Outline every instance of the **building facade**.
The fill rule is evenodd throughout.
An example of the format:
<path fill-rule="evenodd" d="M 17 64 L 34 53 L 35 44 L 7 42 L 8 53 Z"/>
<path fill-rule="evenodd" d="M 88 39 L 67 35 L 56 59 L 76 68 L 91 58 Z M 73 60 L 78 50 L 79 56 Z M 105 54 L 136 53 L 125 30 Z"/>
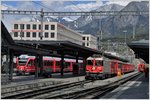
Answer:
<path fill-rule="evenodd" d="M 84 35 L 73 30 L 72 30 L 65 26 L 59 23 L 55 22 L 43 22 L 43 30 L 41 33 L 41 23 L 39 22 L 15 22 L 13 25 L 12 31 L 11 34 L 13 39 L 16 40 L 38 40 L 36 41 L 40 40 L 55 41 L 70 41 L 74 43 L 76 43 L 80 45 L 86 44 L 88 45 L 83 45 L 87 47 L 94 48 L 95 50 L 95 46 L 92 45 L 95 44 L 96 38 L 94 36 L 90 35 Z M 83 37 L 89 37 L 89 39 L 87 39 L 83 40 Z"/>
<path fill-rule="evenodd" d="M 82 45 L 90 48 L 97 49 L 97 38 L 95 36 L 88 34 L 82 34 L 82 42 L 83 40 Z"/>

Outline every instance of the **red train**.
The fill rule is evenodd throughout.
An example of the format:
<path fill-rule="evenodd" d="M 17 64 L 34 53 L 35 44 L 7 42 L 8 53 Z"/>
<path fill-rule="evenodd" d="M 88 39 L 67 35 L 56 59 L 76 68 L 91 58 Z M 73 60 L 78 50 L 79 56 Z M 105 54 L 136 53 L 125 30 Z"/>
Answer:
<path fill-rule="evenodd" d="M 86 70 L 86 74 L 85 79 L 102 79 L 113 76 L 117 75 L 118 71 L 119 72 L 122 74 L 134 71 L 134 66 L 132 64 L 126 63 L 116 60 L 108 60 L 110 59 L 105 60 L 101 57 L 89 57 L 87 60 Z"/>
<path fill-rule="evenodd" d="M 36 65 L 35 58 L 34 56 L 22 55 L 18 58 L 17 57 L 16 64 L 17 64 L 16 71 L 17 69 L 16 74 L 19 75 L 24 75 L 26 73 L 33 74 L 35 73 Z M 61 58 L 51 57 L 43 57 L 43 67 L 40 69 L 39 67 L 38 70 L 43 70 L 45 74 L 49 76 L 50 75 L 52 74 L 50 73 L 57 73 L 61 71 L 61 61 L 60 63 Z M 65 65 L 64 68 L 64 72 L 72 72 L 73 70 L 73 65 L 76 64 L 74 59 L 66 59 L 65 57 L 64 62 L 65 60 L 64 65 Z M 78 64 L 78 68 L 77 72 L 74 72 L 78 74 L 83 70 L 83 63 L 82 65 L 83 61 L 81 60 L 77 61 L 79 62 Z"/>

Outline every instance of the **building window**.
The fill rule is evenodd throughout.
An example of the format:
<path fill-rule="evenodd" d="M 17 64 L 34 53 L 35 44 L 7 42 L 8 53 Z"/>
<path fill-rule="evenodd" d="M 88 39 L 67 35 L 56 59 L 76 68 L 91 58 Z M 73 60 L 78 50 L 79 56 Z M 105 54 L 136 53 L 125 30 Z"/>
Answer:
<path fill-rule="evenodd" d="M 48 38 L 49 37 L 49 33 L 47 32 L 45 32 L 45 38 Z"/>
<path fill-rule="evenodd" d="M 85 43 L 82 43 L 83 46 L 85 46 Z"/>
<path fill-rule="evenodd" d="M 26 35 L 26 37 L 30 37 L 30 32 L 27 32 Z"/>
<path fill-rule="evenodd" d="M 33 24 L 33 29 L 36 29 L 36 24 Z"/>
<path fill-rule="evenodd" d="M 51 38 L 54 38 L 55 37 L 55 33 L 53 31 L 51 34 Z"/>
<path fill-rule="evenodd" d="M 55 25 L 51 25 L 51 30 L 55 30 Z"/>
<path fill-rule="evenodd" d="M 14 32 L 14 37 L 18 37 L 18 32 Z"/>
<path fill-rule="evenodd" d="M 24 24 L 20 24 L 20 29 L 24 29 Z"/>
<path fill-rule="evenodd" d="M 36 32 L 33 32 L 32 35 L 32 37 L 36 37 Z"/>
<path fill-rule="evenodd" d="M 82 37 L 82 40 L 85 40 L 85 37 Z"/>
<path fill-rule="evenodd" d="M 39 31 L 38 35 L 40 38 L 40 34 L 41 34 Z"/>
<path fill-rule="evenodd" d="M 87 43 L 87 46 L 89 46 L 89 43 Z"/>
<path fill-rule="evenodd" d="M 18 24 L 14 24 L 14 29 L 18 29 Z"/>
<path fill-rule="evenodd" d="M 24 37 L 24 32 L 20 32 L 20 36 L 23 37 Z"/>
<path fill-rule="evenodd" d="M 41 29 L 41 25 L 39 25 L 39 31 Z"/>
<path fill-rule="evenodd" d="M 45 30 L 49 30 L 49 25 L 45 25 Z"/>
<path fill-rule="evenodd" d="M 30 24 L 28 24 L 26 25 L 27 29 L 30 29 Z"/>
<path fill-rule="evenodd" d="M 87 37 L 88 42 L 89 41 L 89 37 Z"/>

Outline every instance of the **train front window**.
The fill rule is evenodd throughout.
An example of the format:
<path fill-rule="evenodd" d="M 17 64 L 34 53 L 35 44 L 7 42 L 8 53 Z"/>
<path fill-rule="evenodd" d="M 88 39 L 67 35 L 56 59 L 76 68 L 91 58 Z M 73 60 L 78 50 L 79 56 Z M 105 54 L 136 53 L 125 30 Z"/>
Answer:
<path fill-rule="evenodd" d="M 103 61 L 97 60 L 95 62 L 96 67 L 97 66 L 103 66 Z"/>
<path fill-rule="evenodd" d="M 87 60 L 87 65 L 93 65 L 93 60 Z"/>
<path fill-rule="evenodd" d="M 19 61 L 19 65 L 25 65 L 27 61 L 25 60 L 21 60 L 23 61 Z"/>

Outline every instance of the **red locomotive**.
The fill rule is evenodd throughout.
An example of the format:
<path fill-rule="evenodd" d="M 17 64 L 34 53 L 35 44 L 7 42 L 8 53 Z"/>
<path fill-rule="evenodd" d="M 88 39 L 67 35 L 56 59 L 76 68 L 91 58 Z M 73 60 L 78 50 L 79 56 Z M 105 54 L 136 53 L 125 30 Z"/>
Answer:
<path fill-rule="evenodd" d="M 113 76 L 117 75 L 118 71 L 119 72 L 122 74 L 127 73 L 133 71 L 134 71 L 134 66 L 131 64 L 122 62 L 117 60 L 113 60 L 107 59 L 107 60 L 102 57 L 89 57 L 87 60 L 86 70 L 86 74 L 85 79 L 91 79 L 89 78 L 96 79 L 102 79 Z"/>
<path fill-rule="evenodd" d="M 33 74 L 35 73 L 36 65 L 35 58 L 34 56 L 22 55 L 20 57 L 16 59 L 17 68 L 16 66 L 17 72 L 16 70 L 17 75 L 24 75 L 26 73 Z M 51 57 L 43 57 L 43 67 L 40 69 L 39 67 L 38 70 L 43 70 L 45 74 L 46 72 L 48 76 L 49 75 L 52 73 L 56 73 L 61 71 L 61 61 L 60 63 L 61 58 Z M 72 72 L 73 70 L 73 65 L 75 64 L 75 60 L 73 59 L 66 59 L 65 57 L 64 62 L 65 60 L 64 65 L 65 65 L 64 68 L 64 72 Z M 76 73 L 79 74 L 82 69 L 83 71 L 83 63 L 82 65 L 83 61 L 81 60 L 79 60 L 78 67 L 78 69 Z"/>

